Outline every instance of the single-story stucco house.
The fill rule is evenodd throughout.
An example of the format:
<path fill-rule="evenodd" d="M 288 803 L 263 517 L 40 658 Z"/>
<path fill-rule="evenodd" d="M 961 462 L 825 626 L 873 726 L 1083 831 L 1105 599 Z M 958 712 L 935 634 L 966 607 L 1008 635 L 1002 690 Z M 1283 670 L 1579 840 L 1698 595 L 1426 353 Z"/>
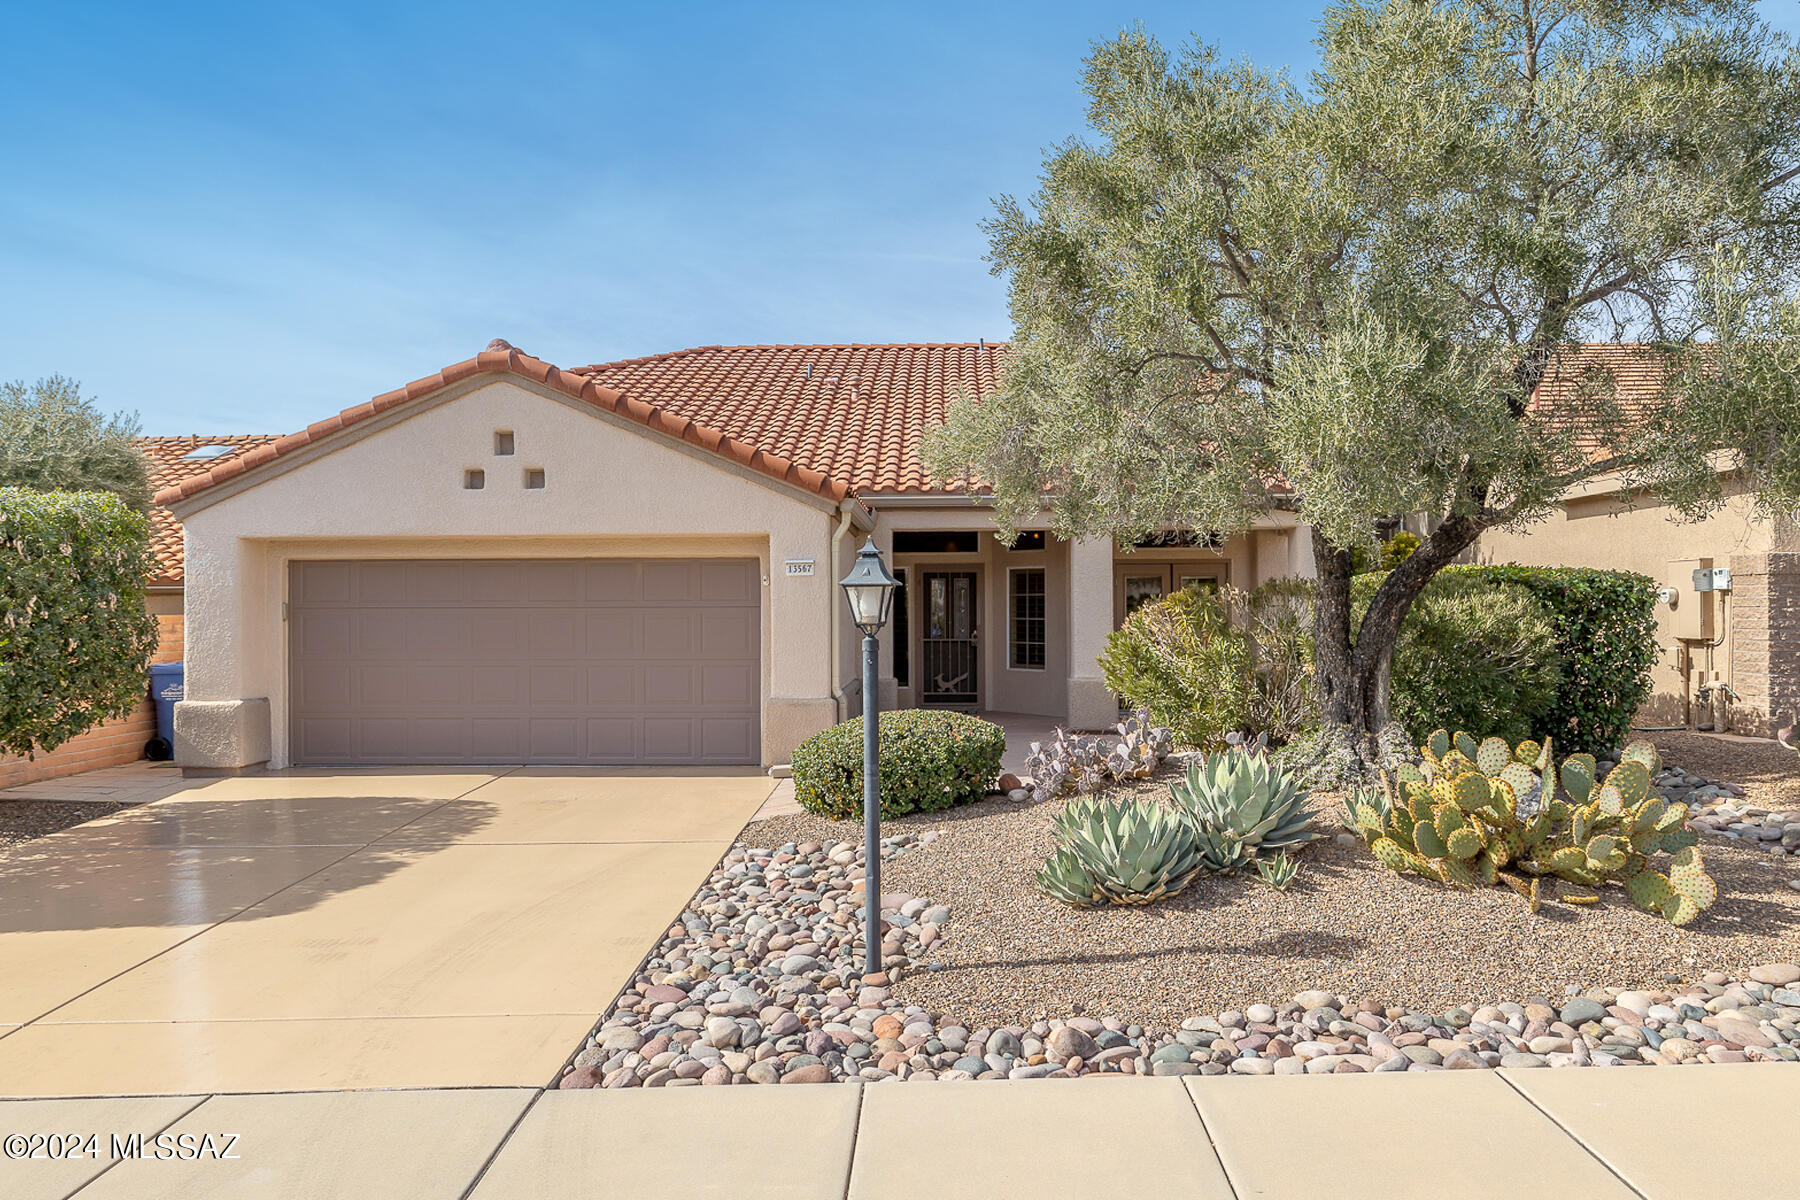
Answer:
<path fill-rule="evenodd" d="M 708 347 L 564 370 L 496 341 L 483 353 L 292 434 L 226 459 L 158 493 L 185 530 L 186 700 L 176 708 L 177 761 L 196 770 L 313 764 L 513 762 L 773 765 L 800 741 L 859 710 L 857 638 L 836 585 L 863 539 L 872 536 L 907 589 L 882 639 L 883 703 L 1028 712 L 1087 728 L 1117 719 L 1095 657 L 1129 605 L 1197 579 L 1245 585 L 1310 569 L 1310 550 L 1291 518 L 1276 516 L 1224 544 L 1175 534 L 1134 552 L 1098 538 L 1065 543 L 1036 530 L 1003 547 L 979 498 L 931 487 L 920 458 L 920 442 L 953 398 L 991 390 L 1007 349 L 989 344 Z"/>
<path fill-rule="evenodd" d="M 1039 527 L 1002 546 L 980 496 L 933 486 L 920 459 L 921 441 L 954 398 L 992 390 L 1008 350 L 1002 343 L 705 347 L 563 370 L 496 341 L 483 353 L 282 438 L 210 439 L 220 457 L 167 484 L 156 498 L 185 529 L 187 700 L 177 708 L 177 761 L 197 771 L 316 764 L 510 762 L 774 765 L 807 735 L 859 711 L 857 638 L 836 585 L 864 537 L 872 537 L 906 586 L 881 643 L 884 706 L 935 705 L 1034 714 L 1082 728 L 1108 725 L 1118 711 L 1095 662 L 1106 637 L 1136 603 L 1199 579 L 1245 586 L 1313 570 L 1307 531 L 1281 513 L 1226 541 L 1174 531 L 1136 548 L 1093 537 L 1064 543 Z M 1483 538 L 1476 559 L 1637 569 L 1675 589 L 1660 611 L 1666 646 L 1645 720 L 1680 725 L 1703 681 L 1728 682 L 1740 699 L 1725 719 L 1751 732 L 1800 700 L 1800 544 L 1791 525 L 1756 522 L 1741 492 L 1710 522 L 1675 526 L 1658 507 L 1630 508 L 1613 480 L 1573 492 L 1549 523 Z M 1692 569 L 1702 564 L 1732 569 L 1731 592 L 1692 594 Z M 1621 389 L 1646 386 L 1622 368 Z"/>

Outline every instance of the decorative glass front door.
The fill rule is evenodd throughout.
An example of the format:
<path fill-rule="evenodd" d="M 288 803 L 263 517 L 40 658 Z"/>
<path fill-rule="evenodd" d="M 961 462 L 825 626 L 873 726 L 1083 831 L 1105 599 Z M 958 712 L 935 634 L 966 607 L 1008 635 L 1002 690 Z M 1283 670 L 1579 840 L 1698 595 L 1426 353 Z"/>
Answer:
<path fill-rule="evenodd" d="M 925 704 L 972 706 L 978 702 L 977 669 L 978 626 L 976 576 L 975 572 L 926 572 L 922 573 L 923 609 L 921 626 L 921 699 Z"/>

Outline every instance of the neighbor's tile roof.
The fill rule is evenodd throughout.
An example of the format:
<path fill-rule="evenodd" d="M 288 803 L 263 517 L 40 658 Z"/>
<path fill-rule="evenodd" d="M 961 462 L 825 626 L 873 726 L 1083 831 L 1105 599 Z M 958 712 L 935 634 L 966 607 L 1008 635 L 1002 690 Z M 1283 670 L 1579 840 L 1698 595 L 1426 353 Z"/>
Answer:
<path fill-rule="evenodd" d="M 152 490 L 158 492 L 202 469 L 237 456 L 247 449 L 276 440 L 276 435 L 252 434 L 246 435 L 159 437 L 138 437 L 133 442 L 149 461 L 149 477 Z M 149 511 L 152 548 L 159 567 L 158 577 L 152 583 L 157 586 L 180 585 L 184 578 L 182 526 L 167 509 L 157 506 Z M 187 459 L 196 449 L 224 447 L 228 451 L 219 457 L 202 460 Z"/>
<path fill-rule="evenodd" d="M 516 374 L 836 502 L 862 492 L 931 491 L 920 457 L 922 436 L 960 391 L 978 398 L 992 389 L 1005 351 L 1004 345 L 950 344 L 703 347 L 646 358 L 564 370 L 496 340 L 486 352 L 319 422 L 164 486 L 156 495 L 157 504 L 175 503 L 373 416 L 479 374 Z"/>
<path fill-rule="evenodd" d="M 1616 429 L 1636 427 L 1662 399 L 1668 362 L 1652 349 L 1632 343 L 1587 343 L 1557 354 L 1534 392 L 1530 408 L 1552 426 L 1573 431 L 1576 442 L 1591 460 L 1597 462 L 1612 455 Z M 1618 420 L 1594 417 L 1590 406 L 1580 403 L 1581 390 L 1588 387 L 1597 388 L 1602 396 L 1609 394 L 1618 411 Z M 1605 419 L 1608 430 L 1591 427 L 1595 419 Z"/>

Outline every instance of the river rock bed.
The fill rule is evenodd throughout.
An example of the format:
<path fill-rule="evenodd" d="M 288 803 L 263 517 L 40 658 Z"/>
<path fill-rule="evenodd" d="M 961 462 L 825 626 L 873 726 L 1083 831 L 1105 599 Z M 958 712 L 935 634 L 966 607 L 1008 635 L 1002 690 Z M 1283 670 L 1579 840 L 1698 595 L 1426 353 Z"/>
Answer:
<path fill-rule="evenodd" d="M 882 896 L 884 972 L 861 975 L 861 849 L 853 841 L 822 838 L 767 847 L 737 843 L 606 1014 L 557 1083 L 562 1088 L 814 1083 L 838 1081 L 1064 1078 L 1088 1075 L 1279 1074 L 1800 1061 L 1800 964 L 1772 963 L 1661 990 L 1567 989 L 1567 994 L 1434 1010 L 1403 1007 L 1314 987 L 1279 1005 L 1260 1003 L 1187 1017 L 1168 1030 L 1151 1030 L 1117 1016 L 1090 1016 L 1077 1004 L 1062 1015 L 1018 1024 L 976 1023 L 899 998 L 896 983 L 935 975 L 934 948 L 955 930 L 956 913 L 928 897 L 890 891 Z M 919 829 L 883 840 L 883 859 L 929 853 L 938 831 Z"/>

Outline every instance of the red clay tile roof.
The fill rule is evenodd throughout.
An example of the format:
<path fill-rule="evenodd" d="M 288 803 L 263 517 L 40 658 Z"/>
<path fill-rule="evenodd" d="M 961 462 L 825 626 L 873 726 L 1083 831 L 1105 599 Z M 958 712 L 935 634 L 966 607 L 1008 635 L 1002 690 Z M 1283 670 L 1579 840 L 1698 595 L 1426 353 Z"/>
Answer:
<path fill-rule="evenodd" d="M 1009 347 L 1002 343 L 705 346 L 648 357 L 576 368 L 577 372 L 626 395 L 712 427 L 848 486 L 851 493 L 918 493 L 956 489 L 933 486 L 921 459 L 921 444 L 928 430 L 942 422 L 947 406 L 960 395 L 978 398 L 994 390 Z"/>
<path fill-rule="evenodd" d="M 1577 400 L 1583 387 L 1598 389 L 1601 395 L 1607 395 L 1610 375 L 1610 398 L 1617 407 L 1620 427 L 1635 427 L 1662 398 L 1667 364 L 1654 350 L 1632 343 L 1586 343 L 1573 352 L 1562 352 L 1553 361 L 1533 395 L 1530 408 L 1553 426 L 1573 430 L 1577 444 L 1591 461 L 1597 462 L 1612 455 L 1613 439 L 1592 425 L 1592 407 Z"/>
<path fill-rule="evenodd" d="M 930 491 L 919 455 L 920 439 L 961 389 L 976 397 L 992 388 L 1006 347 L 980 344 L 702 347 L 648 358 L 564 370 L 496 341 L 488 351 L 343 412 L 163 487 L 155 497 L 159 506 L 177 502 L 372 416 L 478 374 L 517 374 L 836 502 L 863 491 Z"/>
<path fill-rule="evenodd" d="M 250 448 L 275 441 L 277 435 L 256 434 L 209 437 L 141 437 L 134 439 L 134 444 L 148 459 L 151 488 L 158 492 L 202 469 L 238 455 Z M 149 512 L 152 548 L 160 570 L 152 586 L 180 586 L 184 579 L 182 530 L 180 524 L 166 508 L 154 507 Z M 221 448 L 225 453 L 202 460 L 188 459 L 188 455 L 203 448 Z"/>

